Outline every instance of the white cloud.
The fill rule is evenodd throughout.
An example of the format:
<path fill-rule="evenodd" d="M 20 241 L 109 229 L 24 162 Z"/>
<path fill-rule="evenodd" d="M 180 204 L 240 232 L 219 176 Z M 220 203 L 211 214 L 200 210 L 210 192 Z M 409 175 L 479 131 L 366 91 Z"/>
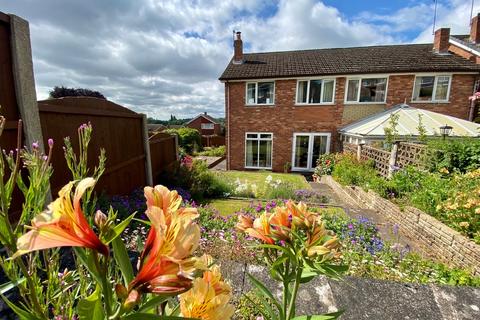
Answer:
<path fill-rule="evenodd" d="M 168 118 L 172 113 L 179 117 L 190 117 L 204 111 L 216 116 L 224 116 L 224 96 L 223 85 L 217 80 L 232 55 L 232 29 L 241 29 L 247 52 L 368 45 L 403 42 L 413 38 L 405 35 L 404 31 L 427 30 L 416 39 L 432 41 L 428 31 L 430 6 L 408 2 L 404 7 L 388 16 L 372 12 L 361 12 L 357 16 L 347 17 L 337 9 L 315 0 L 266 0 L 199 0 L 195 1 L 125 0 L 98 1 L 92 0 L 68 0 L 60 2 L 55 0 L 0 0 L 0 5 L 3 11 L 14 13 L 27 19 L 30 23 L 37 89 L 39 98 L 46 98 L 50 89 L 56 85 L 83 87 L 101 91 L 111 100 L 153 117 Z M 459 0 L 454 0 L 439 8 L 439 22 L 453 26 L 454 31 L 460 30 L 465 22 L 465 3 Z"/>

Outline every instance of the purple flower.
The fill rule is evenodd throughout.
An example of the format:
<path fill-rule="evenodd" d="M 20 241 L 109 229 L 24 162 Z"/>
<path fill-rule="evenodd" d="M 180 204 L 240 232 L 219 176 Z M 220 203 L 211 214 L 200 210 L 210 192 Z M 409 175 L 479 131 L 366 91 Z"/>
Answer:
<path fill-rule="evenodd" d="M 348 227 L 348 229 L 353 230 L 354 228 L 353 224 L 349 224 Z"/>
<path fill-rule="evenodd" d="M 54 144 L 54 140 L 51 138 L 48 139 L 48 144 L 50 148 L 52 148 Z"/>
<path fill-rule="evenodd" d="M 39 147 L 39 146 L 38 142 L 33 142 L 32 145 L 33 150 L 34 149 L 38 149 Z"/>

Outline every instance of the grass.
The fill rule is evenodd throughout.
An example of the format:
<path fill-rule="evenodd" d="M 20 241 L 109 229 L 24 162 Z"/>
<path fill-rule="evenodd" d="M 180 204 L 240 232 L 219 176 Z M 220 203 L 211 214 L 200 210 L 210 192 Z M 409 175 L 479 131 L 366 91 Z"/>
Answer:
<path fill-rule="evenodd" d="M 212 199 L 207 201 L 203 204 L 207 204 L 212 207 L 219 211 L 222 215 L 227 216 L 239 211 L 243 208 L 248 207 L 250 203 L 253 199 L 251 200 L 224 199 L 223 199 Z"/>
<path fill-rule="evenodd" d="M 274 173 L 267 171 L 226 171 L 222 172 L 215 173 L 225 178 L 229 182 L 233 183 L 238 177 L 243 183 L 246 179 L 249 184 L 256 184 L 260 188 L 265 188 L 265 181 L 268 176 L 272 176 L 272 180 L 274 181 L 278 179 L 293 185 L 295 189 L 312 189 L 308 183 L 303 176 L 299 174 L 283 173 Z"/>

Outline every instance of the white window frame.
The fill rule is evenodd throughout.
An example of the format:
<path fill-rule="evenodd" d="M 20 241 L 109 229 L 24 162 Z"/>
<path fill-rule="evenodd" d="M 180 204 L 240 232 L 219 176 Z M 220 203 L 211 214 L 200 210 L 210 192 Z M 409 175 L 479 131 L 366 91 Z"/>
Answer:
<path fill-rule="evenodd" d="M 273 132 L 245 132 L 244 151 L 244 168 L 247 169 L 261 169 L 272 170 L 273 162 Z M 271 153 L 270 162 L 271 166 L 269 167 L 251 166 L 247 166 L 247 140 L 256 141 L 271 141 Z M 270 134 L 271 138 L 261 138 L 260 135 L 263 134 Z M 257 138 L 247 138 L 249 134 L 258 134 Z M 258 155 L 260 155 L 260 144 L 258 144 Z"/>
<path fill-rule="evenodd" d="M 245 105 L 248 106 L 273 106 L 275 103 L 275 98 L 276 84 L 275 80 L 263 80 L 259 81 L 249 81 L 245 83 Z M 264 83 L 267 82 L 273 82 L 273 101 L 270 103 L 257 103 L 258 97 L 258 84 L 260 83 Z M 253 104 L 248 102 L 248 85 L 250 84 L 255 84 L 255 101 Z"/>
<path fill-rule="evenodd" d="M 369 105 L 374 104 L 385 104 L 387 99 L 389 80 L 390 75 L 384 74 L 380 74 L 378 75 L 367 75 L 351 76 L 346 78 L 345 89 L 344 100 L 344 104 L 365 104 Z M 361 84 L 362 80 L 367 79 L 378 79 L 380 78 L 385 78 L 386 82 L 384 100 L 382 101 L 360 102 L 359 103 L 361 88 Z M 348 91 L 349 80 L 359 80 L 359 88 L 357 94 L 356 100 L 354 101 L 347 101 Z"/>
<path fill-rule="evenodd" d="M 295 100 L 295 105 L 301 106 L 308 105 L 333 105 L 335 104 L 336 82 L 336 78 L 329 77 L 325 77 L 325 78 L 321 77 L 322 78 L 319 78 L 297 79 L 296 91 Z M 310 90 L 310 82 L 313 80 L 322 80 L 322 86 L 320 94 L 321 102 L 319 103 L 312 103 L 308 102 L 309 98 Z M 323 95 L 324 89 L 323 85 L 325 80 L 333 80 L 333 92 L 332 101 L 327 102 L 323 102 Z M 299 83 L 304 81 L 307 81 L 307 92 L 306 94 L 307 102 L 298 102 L 299 94 Z"/>
<path fill-rule="evenodd" d="M 451 84 L 453 76 L 453 74 L 447 74 L 449 73 L 445 74 L 416 74 L 415 77 L 412 90 L 412 94 L 411 103 L 449 103 L 450 92 L 451 88 Z M 432 93 L 432 100 L 428 101 L 429 100 L 415 100 L 415 90 L 417 79 L 417 78 L 421 78 L 423 77 L 434 77 L 434 85 Z M 435 99 L 437 86 L 438 78 L 443 76 L 448 76 L 449 80 L 447 92 L 447 96 L 445 100 L 439 100 Z"/>
<path fill-rule="evenodd" d="M 292 160 L 291 165 L 292 163 L 291 171 L 298 171 L 303 172 L 310 171 L 310 172 L 314 171 L 316 164 L 312 164 L 313 140 L 315 136 L 327 136 L 326 154 L 330 154 L 331 140 L 331 132 L 294 132 L 293 136 L 292 145 Z M 309 136 L 308 156 L 307 165 L 308 168 L 295 167 L 296 147 L 296 136 Z"/>
<path fill-rule="evenodd" d="M 201 129 L 204 130 L 214 130 L 214 126 L 215 127 L 213 123 L 201 123 Z M 207 128 L 203 126 L 205 126 L 208 125 L 209 127 Z"/>

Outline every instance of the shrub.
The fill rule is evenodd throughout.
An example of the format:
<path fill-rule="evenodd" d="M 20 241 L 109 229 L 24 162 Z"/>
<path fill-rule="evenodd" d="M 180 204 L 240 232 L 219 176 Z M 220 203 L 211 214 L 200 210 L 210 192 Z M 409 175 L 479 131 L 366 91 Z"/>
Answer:
<path fill-rule="evenodd" d="M 319 177 L 323 175 L 330 175 L 332 172 L 335 164 L 336 156 L 335 154 L 322 154 L 317 161 L 316 166 L 314 173 Z"/>
<path fill-rule="evenodd" d="M 428 146 L 429 156 L 427 162 L 428 167 L 432 171 L 438 171 L 443 168 L 447 169 L 450 172 L 458 171 L 464 173 L 470 170 L 480 168 L 480 139 L 476 138 L 467 138 L 465 139 L 448 139 L 444 141 L 442 140 L 432 140 L 428 142 Z"/>
<path fill-rule="evenodd" d="M 193 165 L 190 172 L 191 176 L 191 182 L 190 191 L 193 197 L 197 199 L 201 199 L 205 197 L 210 198 L 219 198 L 224 197 L 232 193 L 232 189 L 230 185 L 225 181 L 216 175 L 208 169 L 207 165 L 204 161 L 198 160 L 194 160 Z"/>
<path fill-rule="evenodd" d="M 195 151 L 199 150 L 201 147 L 201 136 L 198 130 L 192 128 L 184 127 L 185 128 L 172 129 L 164 130 L 168 133 L 178 135 L 178 142 L 180 147 L 184 149 L 186 153 L 191 154 Z"/>
<path fill-rule="evenodd" d="M 225 156 L 225 151 L 226 153 L 225 146 L 219 146 L 217 147 L 206 147 L 205 146 L 204 151 L 196 153 L 197 156 L 206 156 L 217 157 L 221 157 Z"/>

